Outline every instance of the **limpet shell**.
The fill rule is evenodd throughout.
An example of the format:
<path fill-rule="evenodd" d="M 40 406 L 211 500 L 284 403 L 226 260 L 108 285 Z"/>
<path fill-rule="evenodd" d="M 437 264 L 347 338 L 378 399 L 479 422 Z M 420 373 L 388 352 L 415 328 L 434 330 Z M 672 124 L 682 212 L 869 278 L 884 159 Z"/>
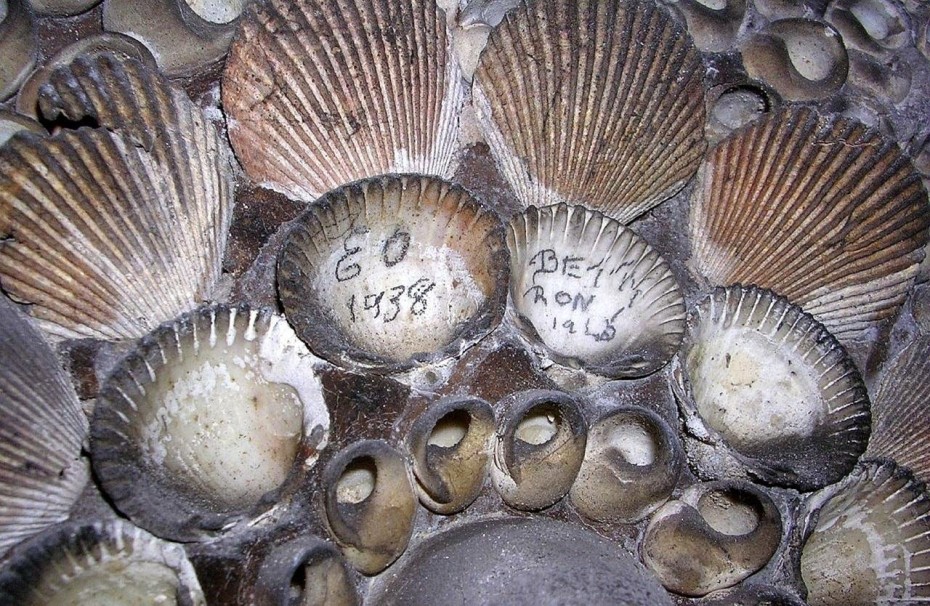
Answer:
<path fill-rule="evenodd" d="M 807 538 L 802 550 L 800 561 L 801 576 L 808 591 L 807 599 L 810 606 L 845 606 L 851 604 L 913 604 L 930 600 L 930 503 L 923 484 L 916 482 L 910 474 L 889 461 L 862 462 L 846 479 L 811 496 L 807 506 Z"/>
<path fill-rule="evenodd" d="M 493 329 L 503 315 L 508 277 L 508 258 L 501 220 L 462 188 L 437 178 L 414 175 L 390 175 L 349 184 L 320 197 L 297 221 L 288 234 L 278 260 L 278 290 L 286 315 L 298 334 L 316 354 L 340 366 L 366 368 L 376 372 L 392 372 L 458 354 Z"/>
<path fill-rule="evenodd" d="M 183 93 L 171 87 L 161 75 L 136 62 L 105 54 L 77 59 L 53 72 L 39 99 L 41 113 L 45 119 L 96 123 L 98 128 L 61 129 L 55 136 L 19 132 L 0 149 L 0 239 L 6 240 L 0 250 L 0 284 L 13 298 L 31 303 L 30 312 L 46 332 L 57 338 L 123 339 L 140 337 L 160 324 L 196 307 L 219 278 L 233 203 L 232 156 L 215 127 Z"/>
<path fill-rule="evenodd" d="M 16 554 L 0 574 L 0 603 L 27 606 L 44 606 L 60 604 L 176 604 L 180 606 L 204 606 L 206 602 L 195 572 L 182 546 L 163 541 L 120 519 L 87 523 L 70 523 L 57 526 L 42 534 Z"/>
<path fill-rule="evenodd" d="M 34 65 L 38 52 L 36 32 L 33 17 L 25 5 L 25 0 L 0 0 L 0 101 L 4 101 L 15 93 Z"/>
<path fill-rule="evenodd" d="M 535 341 L 541 341 L 550 357 L 559 362 L 611 377 L 639 377 L 653 372 L 667 363 L 679 346 L 684 332 L 685 304 L 676 280 L 667 264 L 647 242 L 633 231 L 595 211 L 560 204 L 539 209 L 533 206 L 512 219 L 507 235 L 511 258 L 510 298 L 518 325 Z"/>
<path fill-rule="evenodd" d="M 89 466 L 80 456 L 87 435 L 88 424 L 69 379 L 61 369 L 58 360 L 33 323 L 4 296 L 0 295 L 0 442 L 0 558 L 13 545 L 55 523 L 66 520 L 89 478 Z"/>
<path fill-rule="evenodd" d="M 838 481 L 851 470 L 866 447 L 870 425 L 869 400 L 862 378 L 846 351 L 821 324 L 782 297 L 755 287 L 717 288 L 697 305 L 689 318 L 689 333 L 679 357 L 684 376 L 679 375 L 679 400 L 689 433 L 706 442 L 722 442 L 748 471 L 749 476 L 767 482 L 810 490 Z"/>
<path fill-rule="evenodd" d="M 710 152 L 702 168 L 700 182 L 693 195 L 690 216 L 693 269 L 714 285 L 753 284 L 775 291 L 817 318 L 838 338 L 845 342 L 864 337 L 878 322 L 895 315 L 917 273 L 930 233 L 930 208 L 920 176 L 896 144 L 854 120 L 835 116 L 822 117 L 807 107 L 788 107 L 776 110 L 729 137 Z"/>
<path fill-rule="evenodd" d="M 641 547 L 642 559 L 667 589 L 686 596 L 702 596 L 716 590 L 731 587 L 763 567 L 775 553 L 781 541 L 782 531 L 781 517 L 775 503 L 762 490 L 747 482 L 713 482 L 690 486 L 679 498 L 663 505 L 650 520 Z"/>
<path fill-rule="evenodd" d="M 694 174 L 705 148 L 703 134 L 704 120 L 703 65 L 690 37 L 663 9 L 648 1 L 557 0 L 520 3 L 492 32 L 475 74 L 473 93 L 480 124 L 500 170 L 524 205 L 544 206 L 562 202 L 582 204 L 626 223 L 675 194 Z"/>
<path fill-rule="evenodd" d="M 395 172 L 414 172 L 450 178 L 457 167 L 458 116 L 465 101 L 465 91 L 442 13 L 432 0 L 365 0 L 349 2 L 271 0 L 251 3 L 229 55 L 223 79 L 223 104 L 229 120 L 229 139 L 250 178 L 295 200 L 311 201 L 333 188 L 355 180 Z"/>
<path fill-rule="evenodd" d="M 164 325 L 145 338 L 114 370 L 101 389 L 91 426 L 91 452 L 96 475 L 118 509 L 139 525 L 164 538 L 184 541 L 205 540 L 270 506 L 263 495 L 281 489 L 296 468 L 310 468 L 327 442 L 330 420 L 319 381 L 314 372 L 314 359 L 281 316 L 269 311 L 208 306 Z"/>
<path fill-rule="evenodd" d="M 359 602 L 352 577 L 337 547 L 333 544 L 313 536 L 300 536 L 273 548 L 262 563 L 259 571 L 252 598 L 258 606 L 280 606 L 298 603 L 302 606 L 357 606 Z"/>

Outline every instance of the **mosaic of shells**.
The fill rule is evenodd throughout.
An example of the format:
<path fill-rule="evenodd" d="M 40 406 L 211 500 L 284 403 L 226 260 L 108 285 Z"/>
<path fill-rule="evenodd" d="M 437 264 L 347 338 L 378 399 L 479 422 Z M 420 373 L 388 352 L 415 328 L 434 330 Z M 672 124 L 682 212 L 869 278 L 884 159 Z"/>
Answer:
<path fill-rule="evenodd" d="M 916 0 L 442 0 L 0 0 L 0 604 L 501 604 L 538 603 L 711 604 L 906 604 L 930 601 L 930 285 L 930 202 L 930 6 Z"/>

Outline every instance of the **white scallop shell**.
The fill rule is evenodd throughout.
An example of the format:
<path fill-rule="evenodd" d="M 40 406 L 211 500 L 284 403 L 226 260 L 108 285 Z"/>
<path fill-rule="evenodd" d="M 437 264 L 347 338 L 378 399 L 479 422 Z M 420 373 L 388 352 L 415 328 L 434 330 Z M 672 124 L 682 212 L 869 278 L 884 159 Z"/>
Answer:
<path fill-rule="evenodd" d="M 637 377 L 653 372 L 662 366 L 675 354 L 684 333 L 685 309 L 683 296 L 667 264 L 647 242 L 633 231 L 595 211 L 560 204 L 539 209 L 533 206 L 511 220 L 507 236 L 511 257 L 510 299 L 518 322 L 532 338 L 540 340 L 553 359 L 612 377 Z"/>
<path fill-rule="evenodd" d="M 219 276 L 233 202 L 232 156 L 216 129 L 184 94 L 170 87 L 162 77 L 136 62 L 106 54 L 78 59 L 53 73 L 39 103 L 46 119 L 97 122 L 101 128 L 63 129 L 52 137 L 20 132 L 0 149 L 0 237 L 7 239 L 0 248 L 0 283 L 14 298 L 31 303 L 30 311 L 47 332 L 58 338 L 135 338 L 192 307 L 205 298 Z"/>

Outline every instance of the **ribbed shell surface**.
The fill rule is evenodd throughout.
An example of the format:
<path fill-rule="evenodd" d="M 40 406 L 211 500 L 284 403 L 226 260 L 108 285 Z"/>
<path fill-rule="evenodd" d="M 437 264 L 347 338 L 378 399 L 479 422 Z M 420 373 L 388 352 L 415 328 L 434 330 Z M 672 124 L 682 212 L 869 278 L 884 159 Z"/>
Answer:
<path fill-rule="evenodd" d="M 219 275 L 233 204 L 232 158 L 227 146 L 199 108 L 156 73 L 131 60 L 120 61 L 111 55 L 99 55 L 56 70 L 42 90 L 40 106 L 46 118 L 95 123 L 99 128 L 63 129 L 52 137 L 22 132 L 0 149 L 0 237 L 7 239 L 0 248 L 0 282 L 11 295 L 33 304 L 30 310 L 49 334 L 61 338 L 135 338 L 196 305 L 207 294 Z"/>
<path fill-rule="evenodd" d="M 89 478 L 88 467 L 79 455 L 89 427 L 74 390 L 52 351 L 29 319 L 4 297 L 0 296 L 0 428 L 0 557 L 11 546 L 52 524 L 65 520 Z"/>
<path fill-rule="evenodd" d="M 703 136 L 704 118 L 703 65 L 691 38 L 663 9 L 648 1 L 542 0 L 522 3 L 492 32 L 475 75 L 474 98 L 482 128 L 501 171 L 525 205 L 544 206 L 560 202 L 583 204 L 626 223 L 676 193 L 695 174 L 706 145 Z"/>
<path fill-rule="evenodd" d="M 873 428 L 867 454 L 878 457 L 887 457 L 908 468 L 923 482 L 930 482 L 930 337 L 924 336 L 911 343 L 894 359 L 886 367 L 877 392 L 873 400 Z"/>
<path fill-rule="evenodd" d="M 223 80 L 223 101 L 229 120 L 230 140 L 246 172 L 256 181 L 297 200 L 311 201 L 328 190 L 351 181 L 391 172 L 415 172 L 451 178 L 457 163 L 458 115 L 466 96 L 458 66 L 450 50 L 444 16 L 432 0 L 288 1 L 254 2 L 244 16 L 240 31 L 231 50 Z"/>
<path fill-rule="evenodd" d="M 709 152 L 693 197 L 690 218 L 693 269 L 714 284 L 755 284 L 772 290 L 804 308 L 844 341 L 858 338 L 876 323 L 895 314 L 915 276 L 928 241 L 930 206 L 918 173 L 896 144 L 853 120 L 834 116 L 824 118 L 808 108 L 788 108 L 773 112 L 736 133 Z"/>

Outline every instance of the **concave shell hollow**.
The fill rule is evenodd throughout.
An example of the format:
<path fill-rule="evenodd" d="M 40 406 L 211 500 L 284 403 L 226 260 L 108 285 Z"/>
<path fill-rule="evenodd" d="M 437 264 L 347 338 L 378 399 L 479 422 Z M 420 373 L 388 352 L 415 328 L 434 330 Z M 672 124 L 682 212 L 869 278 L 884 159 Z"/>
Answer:
<path fill-rule="evenodd" d="M 326 446 L 330 420 L 313 366 L 315 360 L 281 316 L 266 310 L 209 306 L 164 325 L 139 342 L 135 350 L 120 363 L 102 387 L 91 425 L 91 452 L 95 471 L 106 493 L 113 499 L 117 508 L 141 526 L 162 537 L 180 541 L 205 540 L 240 521 L 256 515 L 273 504 L 264 500 L 264 495 L 284 488 L 289 477 L 315 462 L 318 452 Z"/>
<path fill-rule="evenodd" d="M 523 204 L 543 206 L 561 202 L 583 204 L 625 223 L 678 192 L 695 173 L 704 150 L 704 120 L 703 65 L 689 35 L 663 9 L 648 1 L 523 1 L 494 29 L 481 56 L 474 80 L 474 101 L 482 129 L 499 167 Z"/>
<path fill-rule="evenodd" d="M 869 400 L 862 378 L 844 349 L 819 322 L 783 298 L 761 288 L 736 286 L 716 289 L 698 304 L 689 317 L 689 331 L 679 357 L 683 372 L 678 377 L 679 400 L 689 433 L 706 442 L 723 442 L 726 452 L 733 455 L 753 479 L 810 490 L 835 482 L 851 470 L 866 447 L 870 428 Z"/>
<path fill-rule="evenodd" d="M 550 357 L 559 362 L 608 376 L 628 378 L 646 375 L 665 365 L 679 347 L 684 332 L 685 304 L 676 280 L 665 261 L 645 240 L 616 221 L 583 207 L 560 204 L 539 209 L 533 206 L 511 220 L 507 236 L 511 257 L 510 298 L 518 325 L 535 341 L 541 341 Z"/>
<path fill-rule="evenodd" d="M 320 197 L 297 221 L 287 237 L 278 260 L 278 290 L 289 322 L 316 354 L 340 366 L 367 368 L 375 372 L 389 372 L 456 355 L 495 328 L 503 314 L 508 278 L 508 258 L 501 220 L 462 188 L 437 178 L 413 175 L 391 175 L 355 182 Z"/>

